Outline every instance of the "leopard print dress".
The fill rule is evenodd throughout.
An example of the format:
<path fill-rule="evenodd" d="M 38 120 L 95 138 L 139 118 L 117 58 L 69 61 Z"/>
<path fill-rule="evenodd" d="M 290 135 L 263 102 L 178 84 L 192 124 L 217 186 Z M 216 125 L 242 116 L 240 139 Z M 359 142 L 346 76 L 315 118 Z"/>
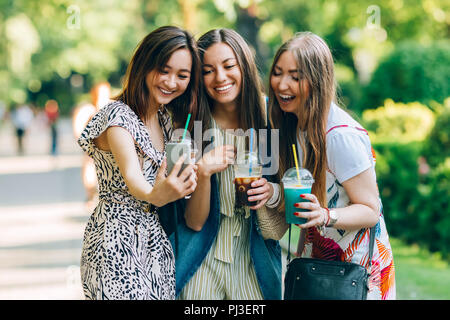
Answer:
<path fill-rule="evenodd" d="M 111 126 L 119 126 L 125 128 L 135 140 L 135 146 L 146 180 L 153 186 L 159 168 L 165 155 L 153 148 L 147 128 L 130 107 L 119 101 L 115 101 L 102 108 L 89 122 L 77 142 L 87 154 L 94 159 L 99 186 L 99 202 L 87 224 L 84 235 L 80 269 L 84 294 L 87 299 L 175 299 L 175 270 L 173 250 L 165 232 L 160 224 L 158 214 L 149 203 L 134 198 L 129 192 L 112 153 L 95 147 L 94 139 Z M 172 132 L 171 118 L 166 109 L 158 110 L 158 117 L 164 132 L 165 144 L 169 140 Z"/>

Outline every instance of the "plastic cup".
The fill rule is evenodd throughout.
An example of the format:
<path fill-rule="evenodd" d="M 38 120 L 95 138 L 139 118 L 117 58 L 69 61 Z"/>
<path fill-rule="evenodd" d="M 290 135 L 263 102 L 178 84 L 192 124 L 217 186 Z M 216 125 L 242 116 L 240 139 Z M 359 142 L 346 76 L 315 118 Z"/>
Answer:
<path fill-rule="evenodd" d="M 303 202 L 309 202 L 309 200 L 302 199 L 300 195 L 304 194 L 311 193 L 311 189 L 314 182 L 312 175 L 308 170 L 303 168 L 299 168 L 300 182 L 299 182 L 296 168 L 289 168 L 285 173 L 282 180 L 284 192 L 285 204 L 285 212 L 286 222 L 292 224 L 301 224 L 306 223 L 307 219 L 298 217 L 293 214 L 296 212 L 304 212 L 309 210 L 297 208 L 293 205 L 296 203 Z"/>
<path fill-rule="evenodd" d="M 198 150 L 194 148 L 195 147 L 191 145 L 190 163 L 191 164 L 195 164 L 196 162 L 196 158 L 198 151 Z M 185 199 L 189 199 L 191 198 L 191 194 L 186 196 L 185 195 Z"/>
<path fill-rule="evenodd" d="M 236 163 L 234 165 L 234 172 L 235 176 L 234 181 L 235 185 L 236 205 L 239 206 L 254 206 L 257 204 L 257 200 L 252 202 L 248 201 L 248 196 L 247 191 L 251 189 L 251 183 L 261 178 L 262 176 L 262 167 L 258 160 L 257 154 L 255 153 L 246 152 L 241 155 L 236 159 Z"/>
<path fill-rule="evenodd" d="M 168 173 L 170 174 L 175 164 L 184 153 L 186 156 L 179 173 L 181 173 L 191 162 L 191 157 L 192 143 L 190 139 L 186 138 L 183 140 L 180 138 L 175 138 L 166 144 L 167 166 Z"/>

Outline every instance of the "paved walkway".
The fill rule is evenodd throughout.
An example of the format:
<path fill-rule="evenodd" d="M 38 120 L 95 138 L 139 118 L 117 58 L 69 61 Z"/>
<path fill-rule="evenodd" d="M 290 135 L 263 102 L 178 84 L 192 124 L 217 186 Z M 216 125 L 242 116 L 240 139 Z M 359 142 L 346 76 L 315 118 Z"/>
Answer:
<path fill-rule="evenodd" d="M 72 135 L 69 119 L 63 119 L 60 123 L 60 155 L 56 157 L 48 156 L 50 141 L 47 127 L 37 119 L 25 137 L 25 156 L 16 156 L 15 139 L 11 125 L 7 122 L 0 127 L 0 299 L 82 299 L 79 269 L 83 231 L 89 215 L 84 204 L 84 192 L 81 181 L 81 153 Z"/>

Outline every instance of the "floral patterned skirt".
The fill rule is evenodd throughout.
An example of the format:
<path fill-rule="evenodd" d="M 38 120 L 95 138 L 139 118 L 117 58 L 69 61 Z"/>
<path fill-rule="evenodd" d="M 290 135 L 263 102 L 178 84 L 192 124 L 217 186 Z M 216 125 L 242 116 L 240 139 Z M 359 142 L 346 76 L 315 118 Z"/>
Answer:
<path fill-rule="evenodd" d="M 342 261 L 356 263 L 369 268 L 369 255 L 370 229 L 364 228 L 357 231 L 348 232 L 327 227 L 322 237 L 315 227 L 307 230 L 302 256 L 326 260 Z M 381 213 L 379 221 L 375 227 L 375 240 L 372 258 L 372 270 L 369 280 L 369 290 L 367 300 L 386 300 L 396 299 L 395 280 L 395 271 L 392 251 L 383 216 Z"/>

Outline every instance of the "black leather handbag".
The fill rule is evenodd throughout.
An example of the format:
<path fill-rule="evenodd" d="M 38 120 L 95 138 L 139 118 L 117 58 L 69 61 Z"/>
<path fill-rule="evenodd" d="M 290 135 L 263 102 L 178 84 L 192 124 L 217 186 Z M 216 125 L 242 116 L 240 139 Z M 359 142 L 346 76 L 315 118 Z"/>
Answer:
<path fill-rule="evenodd" d="M 367 298 L 368 286 L 368 281 L 370 273 L 366 268 L 359 264 L 354 263 L 306 258 L 296 258 L 290 261 L 290 244 L 291 228 L 289 228 L 289 247 L 287 257 L 288 262 L 285 277 L 285 281 L 284 300 L 364 300 Z M 374 228 L 370 228 L 369 259 L 369 270 L 371 270 L 375 232 Z"/>

